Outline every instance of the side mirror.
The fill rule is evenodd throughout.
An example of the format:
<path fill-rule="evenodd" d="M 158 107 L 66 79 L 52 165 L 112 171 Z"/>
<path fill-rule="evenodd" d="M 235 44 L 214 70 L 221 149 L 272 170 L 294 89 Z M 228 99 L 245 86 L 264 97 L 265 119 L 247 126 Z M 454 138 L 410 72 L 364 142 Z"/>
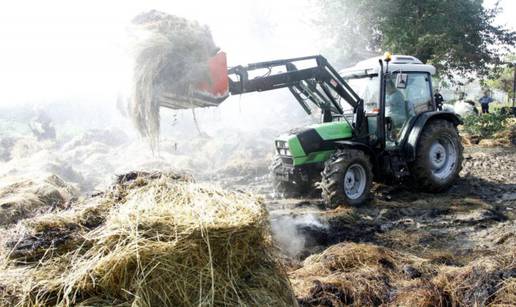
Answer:
<path fill-rule="evenodd" d="M 396 88 L 401 89 L 405 89 L 407 86 L 408 74 L 398 73 L 396 79 Z"/>

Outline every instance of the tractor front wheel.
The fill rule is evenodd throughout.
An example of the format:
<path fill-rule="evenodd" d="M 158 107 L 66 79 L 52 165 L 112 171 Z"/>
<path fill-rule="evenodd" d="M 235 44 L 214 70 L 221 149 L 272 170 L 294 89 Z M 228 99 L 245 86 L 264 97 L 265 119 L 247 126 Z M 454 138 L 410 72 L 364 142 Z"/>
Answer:
<path fill-rule="evenodd" d="M 327 207 L 332 209 L 342 205 L 348 205 L 355 206 L 363 204 L 368 200 L 372 183 L 372 165 L 368 156 L 361 150 L 350 149 L 348 150 L 338 150 L 326 161 L 324 170 L 321 174 L 322 178 L 320 185 L 322 192 L 322 197 Z"/>

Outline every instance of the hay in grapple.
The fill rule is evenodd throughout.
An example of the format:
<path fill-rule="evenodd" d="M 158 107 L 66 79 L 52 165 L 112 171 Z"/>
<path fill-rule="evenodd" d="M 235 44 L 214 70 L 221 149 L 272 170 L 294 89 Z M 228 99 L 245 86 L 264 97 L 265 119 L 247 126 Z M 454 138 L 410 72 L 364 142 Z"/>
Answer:
<path fill-rule="evenodd" d="M 193 88 L 201 82 L 210 82 L 208 66 L 208 60 L 217 53 L 218 49 L 214 44 L 209 28 L 193 21 L 154 10 L 136 16 L 133 20 L 132 34 L 135 41 L 134 46 L 134 56 L 133 89 L 130 110 L 130 114 L 137 128 L 141 135 L 148 138 L 152 147 L 156 147 L 159 135 L 159 111 L 160 103 L 166 102 L 168 108 L 182 109 L 211 106 L 208 102 L 204 104 L 191 98 Z"/>
<path fill-rule="evenodd" d="M 274 258 L 267 222 L 267 214 L 262 203 L 248 194 L 228 192 L 207 185 L 194 183 L 187 177 L 175 174 L 133 172 L 119 178 L 117 184 L 103 194 L 60 214 L 52 214 L 29 220 L 8 235 L 0 253 L 0 305 L 113 305 L 136 306 L 196 306 L 200 305 L 291 306 L 295 303 L 288 279 Z M 23 242 L 27 237 L 40 244 L 40 252 L 24 253 L 18 249 L 16 242 Z"/>

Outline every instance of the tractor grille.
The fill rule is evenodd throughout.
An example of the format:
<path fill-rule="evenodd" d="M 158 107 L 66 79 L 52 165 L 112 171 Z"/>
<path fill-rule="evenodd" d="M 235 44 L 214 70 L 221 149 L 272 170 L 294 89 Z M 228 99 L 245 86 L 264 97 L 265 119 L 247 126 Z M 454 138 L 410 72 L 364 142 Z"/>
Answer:
<path fill-rule="evenodd" d="M 288 145 L 286 141 L 277 141 L 275 142 L 277 153 L 281 156 L 291 156 L 291 154 L 289 150 Z"/>
<path fill-rule="evenodd" d="M 293 158 L 291 157 L 281 157 L 282 162 L 285 164 L 292 165 L 293 163 Z"/>

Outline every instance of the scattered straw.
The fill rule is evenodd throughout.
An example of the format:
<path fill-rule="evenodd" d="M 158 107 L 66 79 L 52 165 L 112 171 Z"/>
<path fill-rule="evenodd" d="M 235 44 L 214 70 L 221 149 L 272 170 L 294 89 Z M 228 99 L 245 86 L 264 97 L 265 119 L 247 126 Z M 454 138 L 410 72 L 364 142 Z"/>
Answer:
<path fill-rule="evenodd" d="M 342 243 L 330 247 L 320 254 L 314 255 L 306 259 L 302 268 L 290 273 L 290 277 L 301 306 L 340 306 L 344 305 L 361 306 L 367 305 L 410 306 L 482 306 L 491 305 L 508 306 L 515 303 L 516 277 L 516 254 L 514 250 L 501 251 L 499 255 L 480 258 L 463 267 L 440 264 L 433 261 L 398 252 L 382 247 L 369 244 Z"/>

